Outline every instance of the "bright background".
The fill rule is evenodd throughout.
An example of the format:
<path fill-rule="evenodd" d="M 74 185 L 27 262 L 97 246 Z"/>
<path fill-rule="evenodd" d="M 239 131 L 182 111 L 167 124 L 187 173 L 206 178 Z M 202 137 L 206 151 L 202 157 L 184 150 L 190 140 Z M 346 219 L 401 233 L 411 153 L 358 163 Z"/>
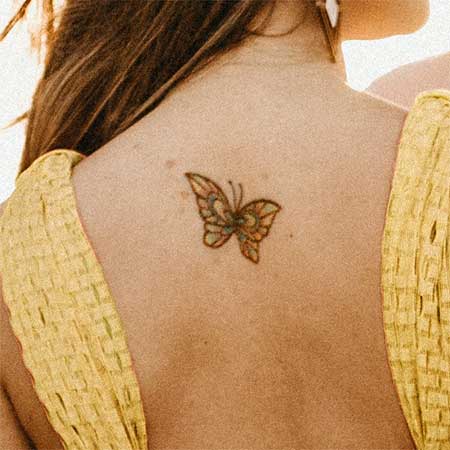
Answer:
<path fill-rule="evenodd" d="M 342 46 L 347 72 L 348 85 L 357 90 L 364 90 L 373 80 L 402 65 L 432 56 L 450 51 L 450 0 L 430 0 L 430 18 L 426 25 L 414 34 L 402 35 L 371 41 L 345 41 Z M 0 128 L 30 108 L 31 96 L 42 69 L 37 63 L 37 55 L 30 52 L 27 28 L 33 25 L 20 22 L 0 45 Z M 0 130 L 0 203 L 7 199 L 14 189 L 14 182 L 24 142 L 24 133 L 25 121 L 5 130 Z M 18 6 L 18 0 L 0 0 L 0 29 L 4 28 Z M 33 9 L 30 9 L 31 17 L 35 17 Z"/>

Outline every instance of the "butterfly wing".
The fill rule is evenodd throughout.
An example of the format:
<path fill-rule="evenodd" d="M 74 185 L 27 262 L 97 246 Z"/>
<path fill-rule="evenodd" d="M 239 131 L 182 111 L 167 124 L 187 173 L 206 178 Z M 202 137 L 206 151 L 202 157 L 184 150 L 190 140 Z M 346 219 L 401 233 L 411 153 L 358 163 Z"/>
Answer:
<path fill-rule="evenodd" d="M 238 227 L 237 233 L 241 251 L 244 256 L 256 263 L 259 261 L 259 242 L 268 235 L 275 216 L 281 208 L 278 203 L 264 199 L 260 199 L 248 203 L 241 208 L 238 213 L 238 219 L 241 223 Z"/>
<path fill-rule="evenodd" d="M 185 173 L 194 192 L 201 217 L 204 222 L 204 233 L 203 240 L 206 245 L 210 247 L 217 248 L 224 244 L 230 237 L 234 231 L 233 222 L 233 212 L 226 196 L 218 185 L 208 178 L 195 173 Z"/>

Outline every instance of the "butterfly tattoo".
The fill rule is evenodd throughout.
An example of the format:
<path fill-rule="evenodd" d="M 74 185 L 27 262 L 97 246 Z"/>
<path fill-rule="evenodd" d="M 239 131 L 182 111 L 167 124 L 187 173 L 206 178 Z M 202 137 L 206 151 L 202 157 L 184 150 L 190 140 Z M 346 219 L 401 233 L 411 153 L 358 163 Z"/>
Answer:
<path fill-rule="evenodd" d="M 209 247 L 218 248 L 228 241 L 232 234 L 236 233 L 242 254 L 253 262 L 258 264 L 259 258 L 259 242 L 268 235 L 275 216 L 282 207 L 272 200 L 260 199 L 252 201 L 241 207 L 242 195 L 242 186 L 239 182 L 240 192 L 239 201 L 236 205 L 236 196 L 234 187 L 231 181 L 227 181 L 232 187 L 234 209 L 232 209 L 226 196 L 220 187 L 207 177 L 195 173 L 187 172 L 186 176 L 196 197 L 200 215 L 204 223 L 204 230 L 203 243 Z"/>

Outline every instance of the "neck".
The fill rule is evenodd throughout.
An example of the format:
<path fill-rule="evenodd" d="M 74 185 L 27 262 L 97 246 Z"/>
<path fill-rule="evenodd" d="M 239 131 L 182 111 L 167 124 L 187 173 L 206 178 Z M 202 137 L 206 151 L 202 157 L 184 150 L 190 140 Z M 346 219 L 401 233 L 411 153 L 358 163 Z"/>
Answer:
<path fill-rule="evenodd" d="M 288 0 L 279 0 L 276 4 L 270 23 L 264 31 L 264 35 L 251 36 L 248 40 L 235 51 L 236 62 L 245 64 L 281 67 L 288 65 L 294 65 L 307 68 L 313 67 L 320 71 L 329 73 L 346 83 L 346 70 L 341 45 L 337 45 L 336 54 L 336 63 L 331 58 L 331 52 L 322 24 L 319 12 L 315 6 L 309 2 L 304 2 Z M 264 19 L 266 12 L 265 10 L 260 18 Z"/>

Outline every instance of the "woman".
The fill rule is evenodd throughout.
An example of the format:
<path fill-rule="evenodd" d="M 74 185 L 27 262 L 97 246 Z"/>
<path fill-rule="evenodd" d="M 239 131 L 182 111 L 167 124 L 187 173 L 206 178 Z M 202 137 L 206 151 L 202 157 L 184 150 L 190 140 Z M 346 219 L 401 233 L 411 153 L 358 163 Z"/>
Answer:
<path fill-rule="evenodd" d="M 450 52 L 449 52 L 427 58 L 426 59 L 404 65 L 375 80 L 368 88 L 367 91 L 381 97 L 386 98 L 404 108 L 408 109 L 413 105 L 415 97 L 418 93 L 423 91 L 437 88 L 450 89 Z"/>
<path fill-rule="evenodd" d="M 79 2 L 68 0 L 51 45 L 44 75 L 34 96 L 16 191 L 4 205 L 0 223 L 4 307 L 2 311 L 2 402 L 18 416 L 6 412 L 5 442 L 13 448 L 62 449 L 84 448 L 177 449 L 286 448 L 407 449 L 422 448 L 435 429 L 422 427 L 431 417 L 418 417 L 414 401 L 402 387 L 413 387 L 407 355 L 394 345 L 392 311 L 383 325 L 380 261 L 383 229 L 400 136 L 408 111 L 348 87 L 340 46 L 331 40 L 338 26 L 340 40 L 381 38 L 394 34 L 415 32 L 428 17 L 426 0 L 342 1 L 338 21 L 329 2 L 327 20 L 322 6 L 306 1 L 218 0 L 214 2 L 180 1 Z M 446 92 L 439 100 L 424 96 L 424 104 L 443 111 Z M 384 338 L 384 325 L 389 337 L 394 382 Z M 413 289 L 404 292 L 389 290 L 405 302 Z M 388 258 L 404 270 L 402 254 Z M 442 242 L 442 223 L 438 223 L 435 242 Z M 188 75 L 202 61 L 208 61 L 201 71 Z M 404 380 L 396 376 L 403 367 L 410 374 Z M 247 28 L 257 33 L 244 40 Z M 386 236 L 399 236 L 390 227 Z M 329 56 L 334 47 L 337 63 Z"/>

